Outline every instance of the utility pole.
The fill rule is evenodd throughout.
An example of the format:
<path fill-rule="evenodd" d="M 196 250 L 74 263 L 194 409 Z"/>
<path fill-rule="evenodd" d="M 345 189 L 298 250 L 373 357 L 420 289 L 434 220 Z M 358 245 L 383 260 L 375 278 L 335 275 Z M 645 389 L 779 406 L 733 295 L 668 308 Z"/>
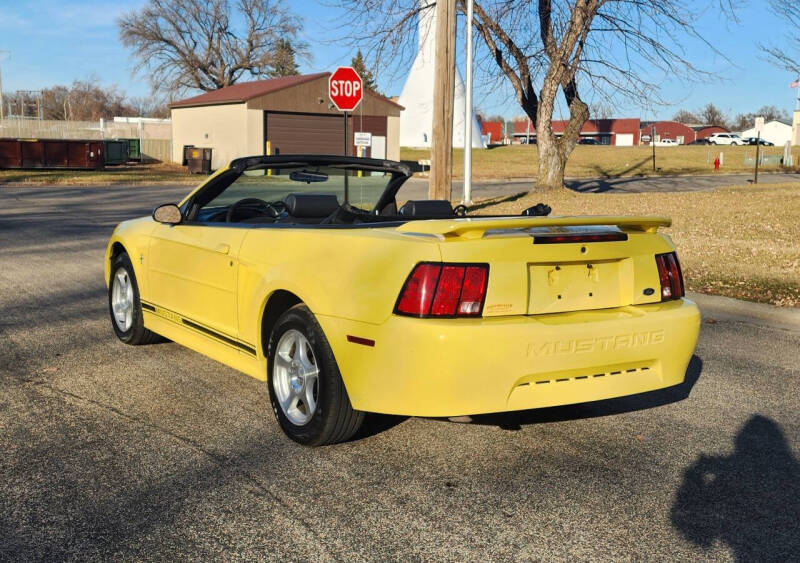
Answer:
<path fill-rule="evenodd" d="M 472 107 L 473 103 L 473 40 L 472 36 L 473 30 L 472 22 L 473 18 L 473 0 L 466 0 L 467 9 L 466 14 L 466 86 L 465 113 L 464 156 L 464 175 L 463 204 L 468 205 L 472 205 L 471 190 L 472 155 L 473 119 Z"/>
<path fill-rule="evenodd" d="M 4 119 L 4 104 L 2 82 L 2 69 L 0 64 L 0 119 Z M 10 51 L 0 50 L 0 63 L 6 55 L 10 56 Z"/>
<path fill-rule="evenodd" d="M 654 173 L 656 170 L 656 161 L 655 140 L 656 128 L 654 124 L 651 128 L 651 135 L 652 157 L 652 166 Z"/>
<path fill-rule="evenodd" d="M 450 201 L 452 184 L 452 147 L 454 87 L 455 83 L 455 61 L 456 11 L 455 0 L 445 0 L 436 2 L 435 60 L 434 67 L 436 79 L 434 85 L 434 99 L 432 133 L 431 168 L 429 191 L 429 198 Z"/>
<path fill-rule="evenodd" d="M 758 169 L 759 165 L 760 147 L 760 139 L 761 141 L 760 133 L 760 129 L 757 133 L 756 151 L 755 162 L 754 184 L 758 184 Z"/>

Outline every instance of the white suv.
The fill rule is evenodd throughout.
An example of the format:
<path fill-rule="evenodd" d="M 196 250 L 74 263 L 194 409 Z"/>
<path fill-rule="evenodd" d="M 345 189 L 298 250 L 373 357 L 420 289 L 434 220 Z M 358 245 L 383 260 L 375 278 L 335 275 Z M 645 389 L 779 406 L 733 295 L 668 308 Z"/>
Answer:
<path fill-rule="evenodd" d="M 715 133 L 708 137 L 709 144 L 730 145 L 743 145 L 747 144 L 739 135 L 731 133 Z"/>

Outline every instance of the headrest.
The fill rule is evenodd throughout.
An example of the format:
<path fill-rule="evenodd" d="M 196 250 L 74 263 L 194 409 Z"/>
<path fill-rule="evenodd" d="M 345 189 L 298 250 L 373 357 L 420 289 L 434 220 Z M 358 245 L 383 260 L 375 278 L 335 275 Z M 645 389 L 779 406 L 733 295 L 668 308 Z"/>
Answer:
<path fill-rule="evenodd" d="M 409 200 L 399 209 L 399 214 L 403 216 L 417 218 L 448 218 L 453 216 L 453 209 L 450 202 L 445 200 Z"/>
<path fill-rule="evenodd" d="M 284 201 L 288 212 L 291 216 L 301 218 L 323 218 L 328 216 L 339 207 L 339 204 L 336 195 L 332 194 L 292 193 L 287 195 Z"/>

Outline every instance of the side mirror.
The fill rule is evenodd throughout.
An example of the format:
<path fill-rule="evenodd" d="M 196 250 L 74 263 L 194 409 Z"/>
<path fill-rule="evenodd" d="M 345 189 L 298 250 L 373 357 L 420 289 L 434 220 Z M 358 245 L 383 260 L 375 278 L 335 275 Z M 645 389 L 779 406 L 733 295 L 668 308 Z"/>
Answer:
<path fill-rule="evenodd" d="M 176 225 L 182 222 L 182 216 L 180 208 L 175 204 L 169 203 L 171 204 L 164 204 L 157 207 L 153 212 L 152 216 L 155 221 L 163 224 Z"/>

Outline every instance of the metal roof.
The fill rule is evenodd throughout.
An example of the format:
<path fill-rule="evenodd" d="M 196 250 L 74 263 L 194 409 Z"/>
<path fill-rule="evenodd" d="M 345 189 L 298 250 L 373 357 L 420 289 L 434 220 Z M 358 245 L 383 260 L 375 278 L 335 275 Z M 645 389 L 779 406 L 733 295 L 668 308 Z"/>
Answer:
<path fill-rule="evenodd" d="M 235 84 L 172 103 L 168 107 L 175 108 L 243 103 L 252 99 L 288 88 L 330 76 L 330 71 L 311 74 L 281 77 Z M 370 95 L 395 106 L 402 108 L 398 103 L 373 92 L 365 91 L 364 95 Z"/>

